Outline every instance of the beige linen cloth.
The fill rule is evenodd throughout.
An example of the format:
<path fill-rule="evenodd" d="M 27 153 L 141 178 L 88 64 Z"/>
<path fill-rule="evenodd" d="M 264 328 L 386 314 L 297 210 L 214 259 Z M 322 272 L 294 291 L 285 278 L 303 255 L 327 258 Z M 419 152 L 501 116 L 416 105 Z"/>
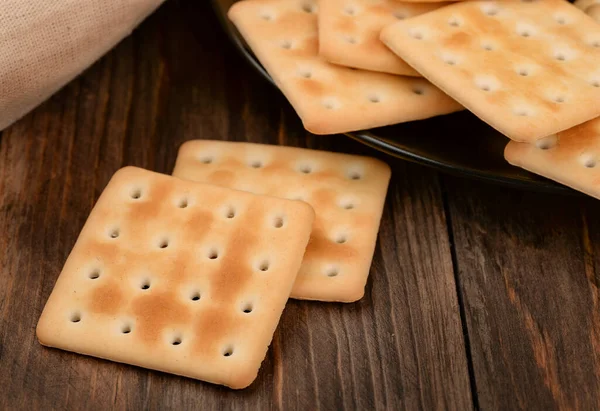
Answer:
<path fill-rule="evenodd" d="M 75 77 L 129 34 L 141 21 L 155 10 L 165 0 L 0 0 L 0 130 L 7 127 L 45 100 Z"/>

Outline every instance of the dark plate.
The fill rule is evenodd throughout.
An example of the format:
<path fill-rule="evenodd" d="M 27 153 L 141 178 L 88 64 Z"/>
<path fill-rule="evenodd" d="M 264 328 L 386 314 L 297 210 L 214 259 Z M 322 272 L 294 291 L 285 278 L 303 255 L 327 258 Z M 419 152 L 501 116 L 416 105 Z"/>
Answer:
<path fill-rule="evenodd" d="M 418 121 L 358 132 L 347 133 L 348 136 L 376 149 L 397 157 L 455 174 L 529 190 L 572 193 L 571 189 L 508 164 L 503 157 L 503 151 L 508 139 L 469 112 L 464 112 Z M 257 60 L 236 29 L 227 18 L 226 13 L 229 8 L 236 0 L 212 0 L 213 7 L 224 29 L 237 48 L 250 64 L 266 79 L 273 84 L 272 79 Z"/>

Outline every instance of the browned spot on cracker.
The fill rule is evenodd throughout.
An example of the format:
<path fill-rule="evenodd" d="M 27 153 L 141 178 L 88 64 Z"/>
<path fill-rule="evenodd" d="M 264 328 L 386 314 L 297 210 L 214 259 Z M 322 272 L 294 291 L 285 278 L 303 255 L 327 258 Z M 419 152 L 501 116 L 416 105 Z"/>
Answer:
<path fill-rule="evenodd" d="M 353 19 L 349 18 L 343 18 L 345 19 L 340 19 L 336 22 L 335 26 L 335 30 L 342 32 L 350 33 L 355 32 L 357 27 L 356 23 Z"/>
<path fill-rule="evenodd" d="M 240 292 L 247 288 L 247 284 L 255 273 L 252 264 L 251 257 L 256 248 L 257 236 L 245 226 L 250 226 L 265 217 L 264 209 L 257 201 L 250 205 L 241 218 L 243 218 L 225 249 L 220 268 L 213 275 L 210 292 L 213 297 L 212 305 L 199 316 L 195 326 L 195 332 L 199 337 L 195 346 L 196 350 L 202 352 L 212 349 L 225 329 L 230 333 L 235 324 L 232 308 L 240 297 Z"/>
<path fill-rule="evenodd" d="M 232 185 L 235 178 L 235 173 L 229 170 L 220 169 L 208 175 L 207 181 L 213 184 L 224 186 Z"/>
<path fill-rule="evenodd" d="M 195 353 L 211 355 L 217 354 L 223 341 L 227 334 L 235 334 L 235 330 L 239 323 L 239 320 L 235 318 L 235 313 L 232 306 L 218 305 L 210 305 L 203 309 L 201 315 L 198 316 L 194 324 L 194 335 L 196 336 L 194 344 Z"/>
<path fill-rule="evenodd" d="M 465 48 L 469 48 L 473 46 L 471 44 L 473 40 L 472 36 L 465 32 L 457 32 L 448 38 L 444 40 L 443 45 L 449 47 L 456 49 Z"/>
<path fill-rule="evenodd" d="M 191 320 L 191 311 L 186 305 L 182 303 L 180 297 L 172 291 L 157 291 L 151 290 L 146 294 L 141 295 L 132 301 L 132 310 L 136 319 L 136 330 L 135 334 L 137 338 L 141 339 L 143 343 L 151 345 L 160 341 L 164 328 L 189 323 Z"/>
<path fill-rule="evenodd" d="M 120 312 L 125 301 L 123 294 L 118 285 L 113 281 L 107 282 L 93 289 L 90 295 L 88 307 L 90 311 L 101 314 L 110 315 L 114 315 Z"/>
<path fill-rule="evenodd" d="M 316 97 L 324 95 L 325 91 L 325 87 L 322 83 L 311 78 L 311 79 L 300 78 L 296 81 L 298 81 L 298 87 L 304 90 L 307 94 L 311 96 Z"/>
<path fill-rule="evenodd" d="M 358 254 L 357 250 L 348 244 L 339 244 L 328 238 L 322 228 L 320 228 L 318 224 L 315 224 L 305 253 L 307 257 L 316 258 L 326 257 L 327 259 L 339 261 L 344 261 L 347 259 L 355 258 Z"/>

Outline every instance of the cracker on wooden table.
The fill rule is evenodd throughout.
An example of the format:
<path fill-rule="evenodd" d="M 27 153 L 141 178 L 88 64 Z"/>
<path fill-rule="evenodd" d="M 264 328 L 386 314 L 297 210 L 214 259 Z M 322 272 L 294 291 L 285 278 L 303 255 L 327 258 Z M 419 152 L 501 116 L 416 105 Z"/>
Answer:
<path fill-rule="evenodd" d="M 386 26 L 398 21 L 440 8 L 449 3 L 407 3 L 394 0 L 320 0 L 318 17 L 319 29 L 319 54 L 329 62 L 349 67 L 388 73 L 421 77 L 421 75 L 384 45 L 379 38 L 381 30 Z"/>
<path fill-rule="evenodd" d="M 510 141 L 505 150 L 505 158 L 514 165 L 556 181 L 594 197 L 600 199 L 600 117 L 554 135 L 539 140 L 533 144 L 521 143 Z"/>
<path fill-rule="evenodd" d="M 314 150 L 258 144 L 195 140 L 185 143 L 180 149 L 173 175 L 178 177 L 252 192 L 305 201 L 312 205 L 316 213 L 313 232 L 291 295 L 293 298 L 328 301 L 352 302 L 362 298 L 369 273 L 390 176 L 390 170 L 387 164 L 373 158 Z"/>
<path fill-rule="evenodd" d="M 560 0 L 540 0 L 531 2 L 486 2 L 478 1 L 457 3 L 386 27 L 380 37 L 395 53 L 403 58 L 427 78 L 485 121 L 513 140 L 531 142 L 584 122 L 600 115 L 600 49 L 600 25 L 568 2 Z"/>
<path fill-rule="evenodd" d="M 334 134 L 416 120 L 461 110 L 461 106 L 424 79 L 406 77 L 351 69 L 327 63 L 318 53 L 317 7 L 314 0 L 245 0 L 233 4 L 228 14 L 258 58 L 295 109 L 308 130 L 316 134 Z"/>
<path fill-rule="evenodd" d="M 115 174 L 94 207 L 56 283 L 37 326 L 37 334 L 41 344 L 80 353 L 199 379 L 236 388 L 246 387 L 255 379 L 296 277 L 310 233 L 315 212 L 305 203 L 255 195 L 229 189 L 194 183 L 128 166 Z"/>

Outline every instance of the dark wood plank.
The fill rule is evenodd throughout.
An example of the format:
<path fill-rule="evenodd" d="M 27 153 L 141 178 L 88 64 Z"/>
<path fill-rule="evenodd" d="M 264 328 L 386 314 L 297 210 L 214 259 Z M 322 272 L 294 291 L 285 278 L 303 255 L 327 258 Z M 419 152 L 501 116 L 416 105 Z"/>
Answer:
<path fill-rule="evenodd" d="M 476 388 L 481 408 L 487 410 L 524 409 L 528 410 L 575 409 L 589 410 L 600 408 L 600 327 L 598 307 L 598 246 L 600 238 L 600 216 L 596 201 L 580 197 L 549 195 L 523 192 L 448 178 L 447 187 L 461 296 L 464 303 Z"/>
<path fill-rule="evenodd" d="M 0 244 L 5 252 L 0 264 L 0 409 L 142 409 L 449 409 L 466 410 L 472 407 L 466 357 L 441 194 L 435 172 L 401 163 L 393 163 L 394 175 L 366 297 L 358 303 L 345 305 L 292 301 L 287 307 L 257 381 L 249 389 L 237 392 L 184 378 L 41 347 L 35 339 L 34 327 L 62 266 L 94 202 L 113 173 L 127 163 L 162 172 L 171 172 L 180 143 L 195 138 L 247 140 L 373 154 L 370 150 L 342 136 L 327 138 L 308 135 L 282 96 L 247 67 L 220 32 L 205 2 L 170 1 L 112 52 L 48 102 L 4 133 L 0 148 Z"/>

